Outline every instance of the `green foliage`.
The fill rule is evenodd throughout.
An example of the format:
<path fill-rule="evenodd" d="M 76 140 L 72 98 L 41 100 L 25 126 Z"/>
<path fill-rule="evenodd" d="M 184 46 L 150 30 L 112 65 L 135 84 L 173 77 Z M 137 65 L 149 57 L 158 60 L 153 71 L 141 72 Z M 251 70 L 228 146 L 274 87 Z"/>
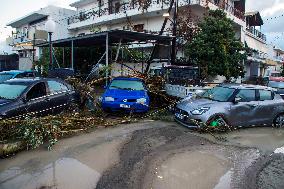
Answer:
<path fill-rule="evenodd" d="M 239 40 L 235 38 L 235 33 L 232 20 L 226 17 L 226 13 L 221 10 L 209 10 L 209 14 L 205 17 L 203 21 L 198 24 L 199 30 L 195 36 L 193 37 L 192 41 L 187 43 L 185 51 L 190 60 L 196 64 L 201 68 L 201 74 L 202 78 L 206 78 L 209 76 L 213 76 L 220 75 L 224 76 L 228 79 L 232 77 L 244 76 L 244 71 L 243 60 L 246 59 L 246 54 L 242 53 L 245 49 L 242 44 Z"/>
<path fill-rule="evenodd" d="M 281 76 L 284 77 L 284 65 L 282 63 L 281 70 Z"/>
<path fill-rule="evenodd" d="M 50 120 L 50 124 L 44 126 L 40 119 L 32 119 L 28 118 L 20 125 L 19 130 L 20 135 L 25 142 L 26 144 L 27 149 L 33 149 L 38 147 L 44 143 L 46 140 L 48 143 L 48 149 L 51 149 L 51 145 L 52 147 L 57 141 L 57 137 L 56 133 L 58 133 L 61 122 L 58 120 Z"/>

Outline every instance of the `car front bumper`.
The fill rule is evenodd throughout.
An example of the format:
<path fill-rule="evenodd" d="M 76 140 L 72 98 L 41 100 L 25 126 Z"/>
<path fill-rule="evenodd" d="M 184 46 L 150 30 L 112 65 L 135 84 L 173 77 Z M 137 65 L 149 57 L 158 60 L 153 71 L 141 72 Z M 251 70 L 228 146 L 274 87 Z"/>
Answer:
<path fill-rule="evenodd" d="M 175 112 L 175 121 L 176 121 L 184 126 L 188 127 L 189 128 L 199 128 L 203 127 L 208 119 L 207 120 L 207 116 L 203 115 L 192 115 L 185 111 L 181 109 L 176 109 Z"/>
<path fill-rule="evenodd" d="M 117 111 L 134 112 L 147 112 L 149 109 L 149 105 L 147 104 L 142 104 L 134 102 L 117 102 L 113 101 L 115 102 L 102 102 L 102 107 L 104 110 Z"/>

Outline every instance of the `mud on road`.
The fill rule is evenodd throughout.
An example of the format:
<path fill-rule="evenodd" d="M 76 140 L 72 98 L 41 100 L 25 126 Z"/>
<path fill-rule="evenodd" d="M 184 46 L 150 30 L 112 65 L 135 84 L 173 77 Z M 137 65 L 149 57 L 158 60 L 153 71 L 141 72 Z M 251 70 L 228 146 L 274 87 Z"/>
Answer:
<path fill-rule="evenodd" d="M 20 153 L 14 157 L 0 161 L 0 188 L 34 189 L 38 188 L 67 189 L 91 189 L 96 188 L 103 189 L 150 189 L 169 189 L 176 188 L 181 189 L 185 188 L 202 189 L 275 188 L 283 188 L 284 160 L 281 154 L 272 154 L 272 148 L 281 146 L 284 141 L 281 136 L 274 131 L 268 130 L 241 130 L 226 135 L 228 142 L 216 141 L 205 135 L 199 135 L 173 122 L 149 121 L 125 125 L 113 128 L 99 129 L 94 132 L 59 141 L 52 151 L 47 151 L 42 148 L 32 151 Z M 279 138 L 268 139 L 276 134 Z M 271 141 L 271 146 L 267 145 L 267 141 Z"/>
<path fill-rule="evenodd" d="M 128 189 L 139 188 L 161 188 L 165 189 L 170 188 L 220 188 L 245 188 L 244 183 L 245 170 L 259 157 L 259 153 L 257 149 L 218 145 L 198 136 L 193 135 L 186 130 L 176 127 L 168 127 L 166 128 L 156 128 L 144 130 L 139 130 L 134 132 L 130 140 L 122 148 L 120 152 L 120 163 L 105 172 L 99 181 L 96 188 L 100 189 L 105 188 Z"/>

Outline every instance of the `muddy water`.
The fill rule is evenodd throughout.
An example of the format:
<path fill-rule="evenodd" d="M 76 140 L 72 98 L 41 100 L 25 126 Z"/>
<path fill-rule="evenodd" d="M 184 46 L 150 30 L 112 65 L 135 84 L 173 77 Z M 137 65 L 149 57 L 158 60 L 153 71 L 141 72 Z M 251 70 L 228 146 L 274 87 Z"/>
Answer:
<path fill-rule="evenodd" d="M 277 148 L 284 146 L 284 129 L 277 129 L 270 127 L 257 127 L 255 128 L 251 128 L 241 129 L 225 134 L 216 134 L 217 136 L 221 136 L 226 138 L 226 140 L 225 144 L 230 144 L 243 146 L 250 147 L 254 147 L 266 152 L 272 152 Z M 221 141 L 216 141 L 216 139 L 210 135 L 200 135 L 202 136 L 219 143 Z"/>
<path fill-rule="evenodd" d="M 230 188 L 230 182 L 230 178 L 223 179 L 227 182 L 222 181 L 222 177 L 229 169 L 229 162 L 216 156 L 215 155 L 200 151 L 195 151 L 193 152 L 186 152 L 181 154 L 177 154 L 162 163 L 160 167 L 156 168 L 156 176 L 154 179 L 152 186 L 153 189 L 172 189 L 176 188 L 183 189 L 193 188 L 206 189 L 211 189 L 215 187 L 215 189 L 224 189 Z M 219 186 L 216 186 L 219 181 L 220 178 L 220 182 Z"/>
<path fill-rule="evenodd" d="M 57 143 L 51 151 L 47 151 L 44 147 L 34 150 L 20 153 L 15 156 L 8 159 L 0 160 L 0 189 L 34 189 L 38 188 L 75 189 L 79 188 L 84 189 L 95 188 L 98 181 L 105 170 L 119 162 L 119 151 L 121 147 L 129 138 L 133 131 L 153 127 L 163 127 L 168 124 L 156 122 L 153 125 L 152 122 L 144 122 L 142 123 L 131 124 L 113 128 L 99 129 L 94 132 L 62 140 Z"/>
<path fill-rule="evenodd" d="M 78 154 L 74 154 L 73 158 L 67 157 L 60 158 L 55 161 L 46 165 L 39 159 L 34 159 L 27 163 L 27 164 L 20 167 L 12 167 L 0 173 L 0 189 L 9 189 L 13 188 L 22 189 L 49 188 L 64 189 L 74 189 L 81 188 L 88 189 L 94 188 L 101 175 L 104 170 L 118 161 L 118 154 L 117 149 L 120 144 L 120 141 L 113 141 L 95 147 L 82 153 Z M 36 168 L 34 167 L 38 164 Z M 99 156 L 96 154 L 100 154 Z"/>

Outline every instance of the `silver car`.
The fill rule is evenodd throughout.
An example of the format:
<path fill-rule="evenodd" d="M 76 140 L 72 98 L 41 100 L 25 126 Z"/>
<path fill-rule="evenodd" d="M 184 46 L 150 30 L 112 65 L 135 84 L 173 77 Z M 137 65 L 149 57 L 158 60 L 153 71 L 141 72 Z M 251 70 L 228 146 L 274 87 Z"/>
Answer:
<path fill-rule="evenodd" d="M 201 126 L 197 123 L 204 123 L 213 126 L 218 126 L 220 120 L 225 124 L 235 127 L 246 127 L 250 126 L 273 125 L 277 127 L 284 127 L 284 101 L 279 94 L 275 93 L 274 89 L 268 87 L 252 85 L 242 85 L 239 84 L 235 85 L 221 85 L 211 89 L 195 99 L 184 100 L 177 104 L 175 111 L 175 120 L 185 126 L 195 128 Z"/>

